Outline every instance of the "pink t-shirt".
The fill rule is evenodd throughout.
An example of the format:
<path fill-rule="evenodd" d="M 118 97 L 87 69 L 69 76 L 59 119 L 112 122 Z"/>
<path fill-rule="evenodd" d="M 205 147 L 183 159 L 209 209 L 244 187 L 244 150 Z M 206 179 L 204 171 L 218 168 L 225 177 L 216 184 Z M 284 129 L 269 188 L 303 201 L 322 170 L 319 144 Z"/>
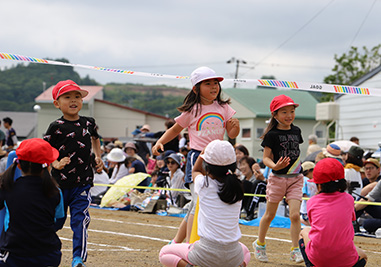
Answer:
<path fill-rule="evenodd" d="M 307 202 L 307 212 L 311 225 L 311 229 L 309 233 L 310 242 L 306 245 L 306 253 L 310 261 L 317 267 L 328 267 L 332 266 L 339 267 L 344 267 L 353 266 L 358 260 L 358 254 L 353 241 L 354 235 L 354 230 L 351 222 L 356 219 L 354 209 L 354 198 L 347 193 L 334 192 L 336 193 L 321 193 L 314 196 Z"/>
<path fill-rule="evenodd" d="M 237 112 L 228 105 L 229 104 L 219 105 L 217 101 L 215 101 L 209 105 L 201 105 L 201 111 L 196 118 L 195 114 L 196 110 L 196 105 L 193 107 L 192 112 L 184 112 L 179 116 L 174 119 L 180 126 L 184 128 L 188 127 L 188 130 L 190 142 L 190 148 L 201 151 L 212 141 L 217 139 L 222 140 L 224 136 L 226 126 L 226 122 Z"/>

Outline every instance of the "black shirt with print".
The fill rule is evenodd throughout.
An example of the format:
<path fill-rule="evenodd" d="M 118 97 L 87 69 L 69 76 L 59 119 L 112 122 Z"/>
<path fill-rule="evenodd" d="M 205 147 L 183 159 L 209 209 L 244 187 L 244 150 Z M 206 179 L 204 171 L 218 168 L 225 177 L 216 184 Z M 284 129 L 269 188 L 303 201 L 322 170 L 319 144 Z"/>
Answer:
<path fill-rule="evenodd" d="M 286 168 L 272 172 L 278 174 L 296 174 L 301 172 L 301 168 L 300 151 L 299 144 L 303 143 L 303 139 L 302 137 L 300 128 L 294 125 L 291 125 L 291 129 L 287 130 L 280 130 L 275 127 L 268 132 L 264 138 L 261 144 L 262 147 L 269 147 L 272 151 L 274 164 L 278 161 L 280 157 L 290 157 L 290 164 Z"/>
<path fill-rule="evenodd" d="M 61 170 L 59 170 L 52 168 L 52 174 L 62 189 L 72 188 L 89 184 L 93 185 L 93 172 L 91 166 L 90 157 L 92 145 L 91 137 L 99 138 L 96 128 L 96 124 L 94 118 L 81 116 L 77 121 L 71 121 L 67 120 L 62 117 L 51 123 L 44 137 L 44 139 L 59 151 L 59 160 L 65 157 L 69 157 L 71 162 Z"/>

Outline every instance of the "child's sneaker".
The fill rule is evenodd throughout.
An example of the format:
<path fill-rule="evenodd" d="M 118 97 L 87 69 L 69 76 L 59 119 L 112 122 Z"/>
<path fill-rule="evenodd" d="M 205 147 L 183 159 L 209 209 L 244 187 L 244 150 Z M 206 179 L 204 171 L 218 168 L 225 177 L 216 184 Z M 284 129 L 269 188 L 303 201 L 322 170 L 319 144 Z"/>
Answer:
<path fill-rule="evenodd" d="M 84 263 L 83 262 L 82 258 L 77 256 L 77 257 L 74 258 L 72 262 L 72 267 L 86 267 Z"/>
<path fill-rule="evenodd" d="M 293 249 L 290 253 L 290 260 L 295 261 L 297 263 L 303 262 L 304 260 L 299 248 L 297 248 Z"/>
<path fill-rule="evenodd" d="M 255 258 L 262 262 L 268 262 L 268 258 L 266 254 L 266 245 L 262 246 L 257 244 L 258 239 L 252 243 L 252 244 L 255 251 L 254 252 Z"/>

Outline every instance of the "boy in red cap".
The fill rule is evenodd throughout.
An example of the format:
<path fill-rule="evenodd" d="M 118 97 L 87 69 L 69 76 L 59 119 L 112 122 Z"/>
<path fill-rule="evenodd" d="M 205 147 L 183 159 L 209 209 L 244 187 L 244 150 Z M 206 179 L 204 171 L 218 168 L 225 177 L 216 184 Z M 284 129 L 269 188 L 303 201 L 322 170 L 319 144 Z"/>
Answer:
<path fill-rule="evenodd" d="M 310 181 L 316 184 L 319 193 L 311 198 L 307 203 L 307 214 L 312 228 L 305 228 L 301 231 L 299 244 L 306 266 L 327 267 L 331 266 L 340 267 L 355 267 L 366 266 L 367 257 L 363 250 L 356 247 L 353 241 L 354 235 L 354 231 L 352 223 L 356 218 L 354 208 L 354 201 L 352 196 L 345 192 L 347 185 L 344 173 L 344 168 L 340 162 L 333 158 L 327 158 L 318 162 L 314 168 L 313 177 Z"/>
<path fill-rule="evenodd" d="M 0 266 L 59 266 L 61 259 L 61 243 L 59 238 L 56 233 L 55 224 L 55 219 L 64 217 L 63 205 L 63 201 L 57 184 L 50 175 L 47 167 L 59 157 L 59 152 L 47 142 L 38 138 L 34 138 L 22 141 L 16 151 L 17 159 L 4 173 L 1 178 L 0 189 L 0 209 L 5 208 L 7 215 L 4 220 L 4 227 L 0 239 Z M 17 167 L 21 169 L 22 176 L 14 180 L 15 172 Z"/>
<path fill-rule="evenodd" d="M 64 198 L 64 204 L 65 216 L 68 208 L 70 206 L 71 220 L 71 227 L 73 231 L 73 256 L 72 267 L 85 266 L 83 262 L 87 260 L 87 229 L 90 222 L 90 216 L 88 211 L 91 201 L 91 197 L 89 191 L 93 183 L 93 172 L 91 166 L 91 150 L 95 153 L 96 169 L 103 169 L 103 164 L 101 157 L 101 153 L 100 142 L 94 118 L 81 116 L 78 114 L 82 107 L 83 99 L 88 93 L 71 80 L 59 81 L 52 92 L 54 106 L 62 111 L 63 116 L 51 123 L 44 137 L 45 140 L 58 150 L 60 154 L 57 160 L 52 163 L 52 175 L 58 183 L 62 191 Z M 57 225 L 58 229 L 62 228 L 66 219 L 66 217 L 57 221 Z"/>

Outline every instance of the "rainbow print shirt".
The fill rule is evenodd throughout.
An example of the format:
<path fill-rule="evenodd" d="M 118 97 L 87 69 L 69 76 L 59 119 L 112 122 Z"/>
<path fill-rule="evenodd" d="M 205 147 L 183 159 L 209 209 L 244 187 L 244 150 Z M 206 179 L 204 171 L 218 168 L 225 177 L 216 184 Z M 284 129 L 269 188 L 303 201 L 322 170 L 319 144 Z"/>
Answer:
<path fill-rule="evenodd" d="M 184 128 L 188 128 L 190 143 L 190 148 L 197 150 L 202 151 L 207 144 L 212 141 L 217 139 L 222 140 L 224 136 L 227 121 L 236 113 L 228 104 L 223 105 L 219 105 L 215 100 L 212 105 L 201 105 L 201 113 L 199 112 L 198 116 L 195 116 L 195 112 L 196 107 L 193 108 L 192 112 L 184 112 L 179 116 L 174 119 L 180 126 Z"/>

